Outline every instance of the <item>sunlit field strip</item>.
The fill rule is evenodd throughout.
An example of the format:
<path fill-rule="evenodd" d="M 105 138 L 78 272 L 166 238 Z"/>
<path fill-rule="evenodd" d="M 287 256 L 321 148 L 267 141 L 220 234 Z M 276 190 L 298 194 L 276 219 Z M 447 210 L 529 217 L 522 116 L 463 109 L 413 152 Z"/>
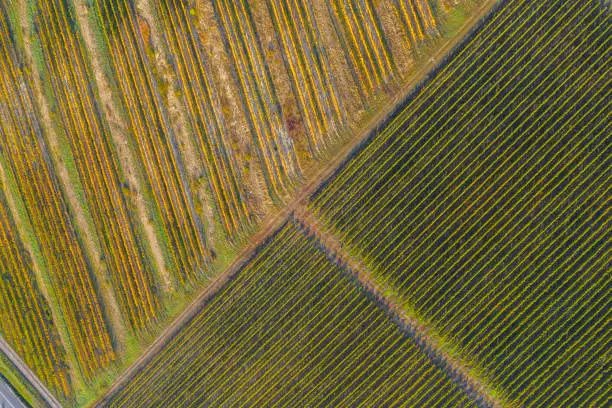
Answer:
<path fill-rule="evenodd" d="M 317 121 L 323 122 L 320 126 L 318 139 L 311 142 L 320 144 L 322 150 L 327 143 L 334 139 L 336 126 L 346 122 L 346 118 L 331 71 L 328 55 L 320 44 L 322 40 L 312 9 L 312 5 L 302 0 L 269 0 L 268 7 L 270 14 L 275 24 L 277 36 L 283 37 L 285 48 L 285 60 L 288 70 L 292 70 L 290 52 L 294 54 L 300 67 L 294 71 L 302 75 L 295 75 L 294 82 L 294 89 L 299 93 L 303 85 L 307 85 L 311 104 L 315 102 L 315 106 L 303 106 L 304 115 L 316 114 Z"/>
<path fill-rule="evenodd" d="M 531 405 L 540 407 L 543 400 L 569 400 L 566 384 L 581 379 L 573 394 L 594 400 L 602 397 L 578 390 L 587 386 L 602 390 L 601 378 L 595 387 L 582 381 L 599 369 L 590 361 L 574 361 L 572 375 L 558 373 L 550 383 L 551 371 L 564 367 L 569 356 L 559 353 L 550 372 L 518 370 L 516 362 L 537 357 L 541 362 L 550 352 L 546 338 L 535 340 L 548 327 L 567 328 L 566 320 L 555 326 L 546 322 L 543 308 L 555 296 L 534 296 L 571 282 L 568 274 L 590 261 L 581 257 L 581 263 L 563 263 L 563 259 L 575 259 L 572 255 L 609 243 L 600 230 L 574 236 L 572 228 L 605 222 L 608 212 L 592 207 L 602 218 L 569 226 L 538 238 L 533 236 L 541 227 L 567 219 L 558 212 L 574 209 L 577 215 L 589 213 L 576 200 L 563 203 L 556 198 L 571 197 L 581 191 L 592 192 L 583 198 L 598 203 L 609 193 L 608 178 L 599 177 L 609 163 L 608 119 L 610 87 L 604 62 L 610 58 L 609 19 L 597 2 L 560 2 L 556 5 L 545 4 L 549 13 L 540 13 L 542 31 L 520 37 L 508 36 L 512 41 L 525 41 L 533 52 L 518 44 L 504 47 L 500 36 L 498 50 L 520 52 L 519 57 L 495 57 L 497 77 L 473 70 L 475 77 L 490 79 L 471 83 L 458 75 L 455 90 L 470 85 L 459 98 L 445 97 L 439 98 L 474 110 L 450 121 L 452 110 L 448 107 L 446 123 L 423 125 L 437 114 L 423 110 L 424 121 L 414 126 L 421 130 L 437 129 L 436 144 L 449 132 L 462 135 L 475 128 L 473 147 L 463 141 L 439 148 L 436 154 L 402 151 L 416 158 L 408 162 L 394 158 L 400 166 L 376 168 L 384 159 L 373 161 L 363 176 L 384 174 L 380 183 L 360 179 L 358 184 L 377 189 L 359 193 L 359 208 L 338 206 L 346 216 L 342 225 L 332 215 L 324 218 L 344 230 L 344 234 L 372 265 L 393 265 L 383 271 L 423 316 L 442 326 L 454 318 L 454 327 L 443 329 L 470 354 L 488 350 L 479 360 L 493 371 L 494 378 Z M 603 294 L 593 292 L 597 279 L 562 293 L 568 299 L 591 293 L 600 309 Z M 385 144 L 382 136 L 370 144 L 391 151 L 388 162 L 400 148 L 392 144 L 408 140 L 399 138 Z M 558 252 L 559 238 L 580 246 L 575 252 Z M 496 91 L 491 102 L 483 104 L 482 81 Z M 423 171 L 406 172 L 403 168 L 424 159 L 432 163 L 422 165 Z M 476 142 L 487 134 L 493 135 L 486 142 L 496 148 L 478 149 Z M 581 341 L 574 337 L 571 344 L 594 343 L 591 335 L 583 334 Z M 494 287 L 503 283 L 503 287 L 525 290 L 513 295 Z M 426 88 L 446 79 L 443 68 Z M 471 164 L 481 151 L 497 154 Z M 510 265 L 516 267 L 495 278 L 492 272 Z M 514 10 L 515 15 L 544 6 L 540 4 Z M 358 191 L 349 177 L 342 190 Z M 585 185 L 577 182 L 590 174 L 595 178 Z M 531 64 L 518 65 L 525 54 L 529 55 Z M 391 180 L 386 174 L 392 174 L 394 190 L 384 186 Z M 515 91 L 503 90 L 506 83 L 512 83 Z M 566 316 L 570 323 L 581 316 Z M 497 356 L 512 356 L 500 363 Z M 548 282 L 537 287 L 532 287 L 533 282 Z M 367 158 L 369 145 L 360 155 Z M 424 143 L 414 143 L 415 149 L 421 149 Z M 440 309 L 441 301 L 452 304 Z M 506 282 L 511 277 L 525 281 Z M 568 307 L 579 305 L 578 301 L 568 303 Z M 358 165 L 350 170 L 359 175 Z M 520 264 L 523 257 L 533 262 Z M 593 269 L 597 277 L 604 270 Z M 435 170 L 440 176 L 427 175 Z M 583 309 L 583 317 L 592 314 Z M 471 102 L 472 95 L 482 96 Z M 393 199 L 400 192 L 403 199 Z M 532 383 L 526 374 L 533 373 Z M 513 21 L 530 21 L 516 17 Z M 416 96 L 412 102 L 424 101 Z M 475 36 L 483 35 L 490 26 Z"/>
<path fill-rule="evenodd" d="M 274 141 L 281 150 L 275 150 L 282 166 L 290 176 L 297 176 L 297 173 L 290 174 L 299 168 L 291 140 L 288 136 L 282 113 L 282 109 L 270 71 L 265 59 L 259 33 L 257 31 L 250 5 L 247 0 L 232 1 L 226 0 L 234 18 L 233 23 L 240 27 L 239 33 L 242 35 L 243 45 L 252 69 L 251 73 L 255 75 L 257 82 L 261 87 L 263 97 L 267 102 L 263 106 L 268 109 L 267 116 L 271 125 L 272 133 L 275 137 Z"/>
<path fill-rule="evenodd" d="M 216 294 L 164 349 L 161 354 L 135 377 L 129 387 L 133 390 L 127 396 L 122 389 L 109 406 L 135 407 L 144 402 L 166 406 L 191 406 L 214 405 L 250 406 L 322 404 L 338 397 L 339 404 L 365 388 L 369 389 L 363 398 L 374 395 L 392 378 L 400 381 L 383 395 L 391 403 L 408 400 L 429 405 L 451 400 L 469 406 L 474 403 L 423 355 L 411 341 L 344 271 L 330 261 L 323 249 L 290 222 L 266 246 L 223 290 Z M 365 366 L 378 368 L 383 361 L 389 369 L 368 371 L 367 374 L 394 372 L 395 376 L 383 377 L 376 375 L 371 381 L 355 383 L 353 373 Z M 152 375 L 158 379 L 154 383 L 138 381 Z M 172 355 L 170 360 L 162 359 L 161 355 Z M 174 364 L 181 366 L 166 372 Z M 347 354 L 342 359 L 340 350 Z M 336 375 L 328 376 L 329 370 Z"/>
<path fill-rule="evenodd" d="M 469 95 L 463 87 L 471 84 L 468 90 L 473 89 L 476 84 L 472 84 L 468 81 L 459 81 L 459 76 L 445 70 L 439 73 L 442 84 L 434 83 L 428 84 L 424 90 L 416 96 L 412 104 L 403 108 L 387 129 L 383 130 L 381 136 L 372 141 L 371 146 L 373 157 L 381 156 L 381 161 L 365 160 L 366 154 L 357 156 L 342 173 L 338 175 L 338 182 L 322 191 L 321 196 L 317 198 L 318 206 L 325 209 L 318 214 L 323 218 L 334 218 L 338 211 L 337 203 L 341 200 L 348 206 L 358 204 L 353 198 L 359 192 L 370 187 L 370 180 L 376 173 L 364 171 L 378 165 L 384 166 L 385 170 L 379 175 L 385 183 L 382 188 L 390 182 L 387 176 L 397 155 L 407 154 L 404 147 L 410 144 L 416 151 L 408 151 L 419 160 L 417 164 L 428 159 L 427 165 L 431 161 L 431 157 L 421 154 L 428 145 L 422 142 L 423 138 L 419 132 L 423 129 L 439 125 L 440 115 L 432 117 L 431 112 L 418 110 L 432 106 L 436 102 L 452 98 L 454 102 L 450 107 L 458 106 L 462 94 Z M 479 61 L 472 57 L 473 53 L 461 57 L 463 52 L 469 53 L 470 47 L 466 47 L 449 65 L 457 72 L 472 72 L 468 79 L 475 78 L 478 74 L 488 75 L 492 68 L 486 64 L 489 60 L 502 62 L 511 49 L 499 46 L 499 50 L 505 51 L 502 55 L 493 54 L 488 56 L 480 66 L 476 65 Z M 505 30 L 501 33 L 497 33 L 499 37 L 521 39 L 526 35 L 532 35 L 530 30 L 521 30 L 531 21 L 522 15 L 520 20 L 513 20 L 512 24 L 522 23 L 512 31 Z M 354 184 L 359 184 L 359 190 L 344 194 L 329 194 L 338 187 L 341 179 Z M 412 133 L 417 140 L 404 137 L 411 128 L 401 129 L 406 124 L 413 126 L 419 125 Z M 447 95 L 440 91 L 446 80 L 451 78 L 455 80 L 446 86 L 452 90 L 451 94 Z M 437 143 L 442 143 L 443 139 L 436 139 L 433 148 L 439 148 Z M 540 16 L 531 27 L 537 30 Z M 495 37 L 490 35 L 484 37 L 483 42 Z M 402 162 L 400 169 L 413 162 Z M 471 62 L 467 67 L 462 66 L 463 62 Z M 487 47 L 481 54 L 485 54 L 491 47 Z M 525 8 L 525 12 L 531 11 L 534 16 L 533 10 Z M 428 98 L 424 99 L 423 94 L 427 94 Z M 487 69 L 482 73 L 478 69 Z M 390 144 L 386 138 L 392 138 Z M 519 35 L 512 35 L 520 30 Z M 477 91 L 485 85 L 481 84 Z M 398 176 L 404 175 L 398 171 Z M 498 27 L 505 26 L 498 23 Z M 431 102 L 432 97 L 437 100 Z M 454 84 L 460 85 L 453 88 Z M 484 35 L 484 31 L 478 34 Z"/>
<path fill-rule="evenodd" d="M 253 77 L 249 65 L 249 61 L 241 45 L 245 42 L 240 41 L 240 33 L 234 26 L 230 16 L 230 12 L 225 4 L 213 2 L 219 21 L 219 28 L 227 51 L 235 66 L 234 71 L 246 116 L 253 137 L 253 142 L 258 155 L 263 174 L 266 179 L 268 189 L 272 197 L 278 196 L 285 188 L 285 179 L 277 170 L 279 166 L 279 161 L 276 155 L 268 150 L 268 139 L 272 133 L 272 129 L 265 115 L 266 106 L 262 105 L 265 101 L 261 97 L 257 86 L 250 81 Z"/>
<path fill-rule="evenodd" d="M 323 105 L 323 110 L 332 122 L 345 124 L 347 119 L 344 110 L 339 94 L 336 83 L 331 72 L 330 58 L 325 48 L 317 47 L 323 40 L 316 20 L 314 14 L 311 3 L 300 0 L 283 0 L 283 3 L 287 4 L 287 18 L 293 22 L 295 28 L 296 36 L 300 37 L 303 44 L 304 54 L 306 61 L 306 65 L 310 67 L 310 71 L 319 87 L 325 89 L 325 93 L 321 97 L 319 102 Z M 333 136 L 329 134 L 325 137 L 329 138 Z"/>
<path fill-rule="evenodd" d="M 347 38 L 342 33 L 343 28 L 340 21 L 335 12 L 330 1 L 326 1 L 326 11 L 333 28 L 335 36 L 338 39 L 342 52 L 344 58 L 342 62 L 343 66 L 350 71 L 352 83 L 357 91 L 360 100 L 364 100 L 370 96 L 371 79 L 361 79 L 361 69 L 358 65 L 359 61 Z"/>
<path fill-rule="evenodd" d="M 415 47 L 424 37 L 423 31 L 421 27 L 421 23 L 422 19 L 418 16 L 417 12 L 414 8 L 412 0 L 393 0 L 396 12 L 400 19 L 404 27 L 404 31 L 411 48 Z"/>
<path fill-rule="evenodd" d="M 227 130 L 218 99 L 206 60 L 200 48 L 198 36 L 182 0 L 168 0 L 159 2 L 157 6 L 169 47 L 176 50 L 178 73 L 181 79 L 181 87 L 188 110 L 190 121 L 196 134 L 195 138 L 205 162 L 211 188 L 218 207 L 223 226 L 229 236 L 244 229 L 249 224 L 248 213 L 243 197 L 243 187 L 230 143 L 226 140 Z"/>
<path fill-rule="evenodd" d="M 426 32 L 436 32 L 436 24 L 435 19 L 433 15 L 432 10 L 430 3 L 430 0 L 412 0 L 413 4 L 416 4 L 416 8 L 423 24 Z M 406 0 L 399 0 L 402 1 L 408 1 Z"/>
<path fill-rule="evenodd" d="M 256 77 L 259 84 L 263 86 L 263 98 L 269 102 L 263 105 L 268 109 L 269 118 L 275 141 L 281 150 L 277 152 L 281 163 L 290 177 L 299 177 L 299 167 L 293 146 L 287 132 L 282 115 L 282 111 L 269 68 L 265 60 L 260 37 L 255 25 L 250 5 L 247 0 L 232 2 L 225 0 L 233 14 L 233 22 L 239 26 L 244 50 L 249 59 L 252 72 Z"/>
<path fill-rule="evenodd" d="M 153 78 L 139 32 L 134 31 L 138 27 L 132 3 L 124 4 L 120 2 L 111 4 L 105 0 L 97 0 L 95 9 L 101 20 L 117 79 L 130 121 L 132 130 L 148 179 L 151 185 L 170 240 L 170 248 L 178 277 L 182 281 L 191 279 L 206 271 L 208 256 L 202 223 L 195 211 L 184 168 L 163 107 Z"/>
<path fill-rule="evenodd" d="M 219 22 L 219 28 L 227 52 L 234 65 L 233 73 L 237 83 L 246 117 L 249 122 L 253 140 L 270 195 L 274 199 L 281 197 L 301 175 L 301 173 L 293 145 L 288 135 L 283 119 L 281 109 L 271 76 L 262 53 L 260 42 L 248 5 L 245 0 L 234 2 L 226 1 L 212 2 Z"/>
<path fill-rule="evenodd" d="M 212 325 L 216 322 L 223 322 L 217 318 L 222 315 L 218 312 L 222 306 L 228 302 L 236 295 L 235 291 L 245 287 L 253 281 L 244 279 L 244 283 L 235 287 L 233 292 L 225 292 L 224 303 L 218 303 L 216 308 L 209 310 L 209 319 L 200 319 L 199 325 L 195 327 L 196 332 L 205 325 Z M 203 335 L 197 334 L 190 335 L 186 331 L 182 331 L 170 341 L 175 352 L 179 353 L 181 349 L 190 349 L 195 350 L 190 346 L 198 342 L 203 342 L 207 343 L 208 340 L 201 340 Z M 273 245 L 267 245 L 260 255 L 263 258 L 265 254 L 272 253 L 277 248 L 278 252 L 279 257 L 289 246 L 284 247 L 293 237 L 294 231 L 285 228 L 278 236 Z M 141 374 L 140 380 L 134 381 L 127 385 L 125 393 L 128 394 L 137 389 L 139 384 L 151 381 L 159 377 L 160 371 L 149 371 Z M 158 355 L 151 364 L 156 364 L 160 366 L 165 366 L 175 357 L 171 352 L 165 355 Z M 259 268 L 258 263 L 253 261 L 251 271 L 255 271 Z M 245 279 L 251 276 L 239 275 Z M 259 288 L 264 289 L 266 285 L 260 285 Z M 184 354 L 183 357 L 189 358 L 189 354 Z"/>
<path fill-rule="evenodd" d="M 306 53 L 306 57 L 310 66 L 315 68 L 315 72 L 319 75 L 321 83 L 329 89 L 329 94 L 324 102 L 329 106 L 326 109 L 329 116 L 335 118 L 339 123 L 346 124 L 347 120 L 346 114 L 332 70 L 330 62 L 330 56 L 325 48 L 317 48 L 314 53 L 315 46 L 323 41 L 320 29 L 314 14 L 312 3 L 301 0 L 290 0 L 290 9 L 293 10 L 293 16 L 297 15 L 297 18 L 307 38 L 305 41 L 309 44 L 312 52 Z"/>
<path fill-rule="evenodd" d="M 386 37 L 377 14 L 372 4 L 371 0 L 352 0 L 353 9 L 355 13 L 359 15 L 358 23 L 366 27 L 363 28 L 366 33 L 377 59 L 381 62 L 381 66 L 388 75 L 392 75 L 396 68 Z"/>
<path fill-rule="evenodd" d="M 185 273 L 202 272 L 202 261 L 208 261 L 204 232 L 201 222 L 195 211 L 189 186 L 176 141 L 173 136 L 171 127 L 168 123 L 167 114 L 162 103 L 161 104 L 157 85 L 153 76 L 144 48 L 142 36 L 135 30 L 138 26 L 137 17 L 133 3 L 130 2 L 120 9 L 118 16 L 113 7 L 113 12 L 116 22 L 123 21 L 127 22 L 122 27 L 131 33 L 132 41 L 123 41 L 122 44 L 127 47 L 140 62 L 139 67 L 143 69 L 144 75 L 149 92 L 144 95 L 151 95 L 151 100 L 156 103 L 149 105 L 156 108 L 155 111 L 160 123 L 164 125 L 166 139 L 161 141 L 159 145 L 166 148 L 169 161 L 168 168 L 176 173 L 175 195 L 183 210 L 178 218 L 183 227 L 182 237 L 188 236 L 189 247 L 196 261 L 193 268 Z M 159 131 L 152 133 L 159 135 Z M 127 34 L 121 38 L 126 39 Z"/>
<path fill-rule="evenodd" d="M 123 312 L 132 327 L 141 328 L 156 316 L 158 304 L 153 288 L 153 275 L 144 256 L 144 251 L 133 227 L 134 223 L 122 193 L 118 166 L 111 147 L 113 142 L 91 89 L 92 74 L 86 64 L 86 57 L 77 33 L 70 28 L 75 26 L 74 17 L 63 0 L 51 0 L 40 4 L 38 24 L 38 33 L 41 39 L 43 52 L 58 106 L 66 134 L 71 144 L 74 159 L 92 211 L 94 224 L 110 266 L 110 275 Z"/>
<path fill-rule="evenodd" d="M 5 186 L 0 186 L 0 234 L 0 312 L 0 330 L 3 337 L 44 383 L 64 396 L 71 395 L 69 374 L 65 368 L 64 350 L 50 314 L 49 307 L 37 283 L 30 256 L 22 242 L 11 214 L 3 190 Z"/>
<path fill-rule="evenodd" d="M 321 94 L 325 91 L 321 89 L 321 82 L 315 82 L 313 67 L 306 62 L 304 53 L 309 52 L 300 41 L 299 34 L 294 26 L 295 22 L 285 1 L 267 0 L 266 3 L 270 17 L 274 25 L 276 37 L 281 46 L 284 63 L 290 79 L 293 92 L 296 96 L 306 129 L 310 147 L 313 154 L 318 155 L 325 146 L 325 140 L 326 132 L 329 127 L 328 121 L 319 101 L 324 99 Z"/>
<path fill-rule="evenodd" d="M 13 174 L 42 253 L 47 261 L 46 268 L 50 276 L 56 298 L 60 306 L 83 375 L 88 378 L 98 369 L 105 366 L 114 359 L 114 352 L 106 324 L 103 319 L 99 299 L 93 285 L 88 264 L 75 232 L 57 180 L 53 176 L 54 170 L 44 144 L 42 132 L 32 100 L 31 92 L 27 85 L 30 81 L 20 68 L 20 63 L 9 33 L 7 21 L 1 18 L 2 37 L 0 67 L 2 78 L 0 82 L 1 102 L 0 143 L 9 167 L 5 169 Z"/>
<path fill-rule="evenodd" d="M 376 89 L 377 89 L 382 81 L 380 67 L 373 65 L 376 63 L 368 53 L 369 49 L 366 48 L 366 41 L 350 19 L 348 8 L 344 6 L 336 0 L 326 0 L 330 16 L 332 18 L 334 27 L 343 47 L 348 60 L 357 76 L 355 78 L 355 83 L 365 95 L 369 95 Z"/>
<path fill-rule="evenodd" d="M 163 215 L 167 212 L 170 216 L 174 214 L 174 208 L 165 178 L 162 173 L 158 172 L 156 166 L 161 166 L 155 146 L 148 136 L 151 129 L 147 127 L 149 123 L 146 119 L 146 112 L 142 108 L 133 92 L 138 92 L 138 82 L 130 82 L 136 77 L 130 66 L 122 57 L 123 52 L 115 37 L 119 34 L 110 33 L 110 28 L 117 27 L 111 24 L 108 31 L 104 31 L 106 40 L 111 54 L 117 56 L 112 60 L 116 70 L 124 75 L 117 75 L 117 82 L 121 91 L 122 100 L 126 106 L 134 106 L 134 110 L 126 109 L 132 132 L 140 137 L 137 141 L 138 151 L 148 177 L 147 181 L 152 187 L 158 208 Z M 174 264 L 177 269 L 187 268 L 190 258 L 180 256 L 182 243 L 179 231 L 165 223 L 171 244 L 175 245 L 175 251 L 172 252 Z"/>
<path fill-rule="evenodd" d="M 358 6 L 353 0 L 342 2 L 335 0 L 336 9 L 342 21 L 345 25 L 345 29 L 355 34 L 348 37 L 354 41 L 355 49 L 361 51 L 361 58 L 370 64 L 369 65 L 376 73 L 378 80 L 377 86 L 381 86 L 385 81 L 385 77 L 390 72 L 385 65 L 385 61 L 381 58 L 378 48 L 381 44 L 374 43 L 379 38 L 372 38 L 371 34 L 367 26 L 371 22 L 367 20 L 372 17 L 369 13 L 363 13 Z"/>

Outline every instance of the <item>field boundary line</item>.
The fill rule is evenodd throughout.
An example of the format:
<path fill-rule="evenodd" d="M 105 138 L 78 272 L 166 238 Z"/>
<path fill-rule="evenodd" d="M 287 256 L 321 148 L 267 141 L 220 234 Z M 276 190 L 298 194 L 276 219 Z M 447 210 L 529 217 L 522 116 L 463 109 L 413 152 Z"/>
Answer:
<path fill-rule="evenodd" d="M 461 29 L 450 39 L 440 46 L 436 53 L 429 57 L 429 61 L 407 78 L 405 84 L 399 88 L 394 96 L 385 98 L 385 103 L 376 107 L 378 112 L 364 123 L 355 131 L 346 130 L 351 133 L 345 138 L 350 141 L 339 148 L 330 160 L 322 166 L 318 172 L 307 175 L 309 180 L 297 192 L 289 203 L 277 213 L 268 217 L 261 222 L 261 229 L 249 238 L 249 243 L 227 267 L 215 277 L 210 285 L 206 286 L 198 296 L 178 315 L 174 319 L 146 349 L 113 383 L 90 407 L 103 407 L 112 397 L 132 376 L 146 365 L 172 338 L 185 324 L 199 312 L 202 305 L 213 296 L 255 256 L 258 251 L 285 223 L 289 222 L 295 211 L 304 206 L 308 199 L 344 166 L 393 115 L 400 106 L 413 92 L 418 91 L 420 85 L 441 67 L 447 63 L 448 59 L 459 46 L 471 38 L 471 33 L 480 27 L 503 0 L 485 0 L 480 6 L 475 8 L 472 15 L 466 19 Z"/>
<path fill-rule="evenodd" d="M 61 408 L 61 405 L 53 395 L 38 378 L 4 339 L 0 334 L 0 353 L 4 354 L 21 374 L 33 387 L 50 407 L 55 408 Z"/>
<path fill-rule="evenodd" d="M 221 273 L 216 276 L 211 282 L 191 303 L 188 307 L 181 312 L 147 348 L 145 352 L 126 370 L 116 379 L 111 387 L 96 401 L 91 406 L 102 407 L 126 382 L 160 352 L 167 343 L 193 318 L 199 313 L 203 305 L 229 282 L 265 245 L 270 238 L 288 222 L 292 213 L 288 207 L 284 210 L 253 237 L 250 244 L 244 248 L 236 259 Z"/>
<path fill-rule="evenodd" d="M 385 286 L 380 284 L 371 272 L 359 258 L 348 253 L 344 248 L 342 243 L 334 236 L 333 232 L 325 228 L 312 212 L 304 207 L 299 207 L 294 214 L 294 218 L 304 233 L 316 242 L 323 250 L 329 260 L 337 265 L 361 287 L 402 331 L 412 340 L 419 350 L 429 358 L 435 366 L 447 375 L 450 380 L 480 407 L 489 407 L 498 408 L 506 405 L 501 401 L 484 381 L 471 373 L 469 369 L 460 359 L 449 354 L 437 338 L 435 331 L 417 317 L 410 314 L 391 296 L 385 294 Z"/>

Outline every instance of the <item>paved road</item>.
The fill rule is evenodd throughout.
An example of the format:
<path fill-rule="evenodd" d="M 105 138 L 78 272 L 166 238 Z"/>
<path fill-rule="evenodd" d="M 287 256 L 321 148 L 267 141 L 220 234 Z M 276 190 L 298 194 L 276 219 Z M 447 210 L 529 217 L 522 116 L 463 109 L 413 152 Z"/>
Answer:
<path fill-rule="evenodd" d="M 9 385 L 8 385 L 0 375 L 0 408 L 25 408 L 25 406 Z"/>
<path fill-rule="evenodd" d="M 61 405 L 38 378 L 23 361 L 4 339 L 0 335 L 0 353 L 4 354 L 34 388 L 48 405 L 53 408 L 61 408 Z M 7 408 L 12 406 L 7 404 Z M 20 408 L 20 405 L 16 406 Z"/>

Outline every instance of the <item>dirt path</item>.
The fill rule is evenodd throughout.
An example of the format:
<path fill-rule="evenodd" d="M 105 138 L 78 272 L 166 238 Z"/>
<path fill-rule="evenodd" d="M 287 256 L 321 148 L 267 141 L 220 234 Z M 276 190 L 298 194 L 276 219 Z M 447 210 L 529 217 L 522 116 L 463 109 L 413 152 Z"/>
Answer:
<path fill-rule="evenodd" d="M 498 0 L 486 0 L 480 7 L 474 10 L 472 16 L 466 20 L 462 29 L 451 39 L 442 45 L 426 64 L 406 79 L 406 84 L 398 90 L 394 98 L 388 98 L 385 104 L 379 107 L 377 114 L 373 116 L 357 131 L 351 136 L 346 137 L 351 141 L 340 148 L 336 154 L 324 166 L 320 166 L 318 171 L 308 175 L 309 181 L 294 195 L 294 199 L 275 215 L 268 216 L 261 224 L 263 228 L 250 238 L 249 243 L 229 266 L 178 316 L 160 334 L 131 366 L 115 380 L 113 384 L 101 398 L 92 405 L 100 407 L 129 380 L 131 376 L 145 366 L 147 362 L 157 354 L 182 327 L 193 316 L 199 311 L 203 302 L 212 296 L 251 259 L 257 249 L 297 211 L 304 207 L 310 197 L 361 145 L 378 125 L 386 120 L 394 111 L 399 103 L 406 99 L 418 83 L 425 79 L 427 75 L 437 65 L 436 61 L 442 61 L 466 36 L 485 15 L 491 10 Z"/>
<path fill-rule="evenodd" d="M 247 264 L 264 241 L 282 227 L 292 213 L 292 209 L 288 207 L 281 211 L 278 215 L 265 224 L 266 226 L 258 232 L 251 238 L 250 242 L 233 262 L 207 286 L 199 296 L 178 316 L 164 330 L 148 347 L 144 353 L 125 371 L 118 377 L 102 398 L 93 404 L 97 407 L 104 407 L 106 402 L 136 373 L 146 365 L 182 328 L 189 320 L 199 312 L 201 305 L 217 293 L 243 266 Z"/>
<path fill-rule="evenodd" d="M 51 393 L 38 378 L 21 359 L 5 340 L 0 335 L 0 353 L 3 353 L 27 380 L 49 406 L 53 408 L 61 408 L 61 405 Z"/>
<path fill-rule="evenodd" d="M 495 408 L 505 406 L 502 402 L 497 399 L 489 386 L 479 378 L 475 376 L 466 364 L 459 359 L 452 356 L 438 339 L 439 337 L 431 328 L 416 316 L 407 314 L 406 312 L 392 296 L 386 294 L 389 288 L 380 285 L 374 278 L 371 272 L 366 268 L 361 260 L 348 254 L 343 248 L 342 244 L 330 233 L 323 228 L 311 212 L 304 207 L 297 210 L 295 214 L 296 219 L 306 233 L 326 249 L 326 253 L 331 254 L 330 259 L 353 277 L 362 288 L 376 299 L 376 303 L 382 307 L 391 320 L 395 322 L 423 353 L 441 370 L 480 407 L 491 407 Z"/>

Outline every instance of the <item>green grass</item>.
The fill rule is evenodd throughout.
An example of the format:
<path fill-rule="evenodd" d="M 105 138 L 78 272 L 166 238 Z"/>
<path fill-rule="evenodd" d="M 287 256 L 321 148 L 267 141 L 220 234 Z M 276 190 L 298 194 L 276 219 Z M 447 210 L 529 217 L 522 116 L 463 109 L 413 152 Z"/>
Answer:
<path fill-rule="evenodd" d="M 443 36 L 447 38 L 452 38 L 463 26 L 466 20 L 469 15 L 461 7 L 457 7 L 449 10 L 449 12 L 445 14 L 440 26 L 440 30 Z"/>
<path fill-rule="evenodd" d="M 5 379 L 22 400 L 23 400 L 31 407 L 40 407 L 45 405 L 42 399 L 38 394 L 22 375 L 18 372 L 12 364 L 4 354 L 0 353 L 0 376 L 4 377 L 3 381 Z"/>

